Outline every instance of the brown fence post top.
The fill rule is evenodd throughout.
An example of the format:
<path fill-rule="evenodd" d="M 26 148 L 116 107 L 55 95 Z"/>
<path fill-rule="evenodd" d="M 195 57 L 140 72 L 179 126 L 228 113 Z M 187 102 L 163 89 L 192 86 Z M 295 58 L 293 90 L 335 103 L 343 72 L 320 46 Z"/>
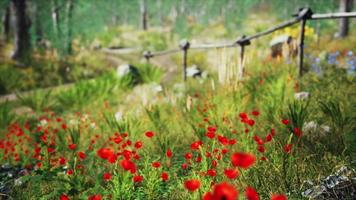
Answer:
<path fill-rule="evenodd" d="M 190 45 L 189 41 L 186 39 L 184 39 L 179 42 L 179 46 L 182 50 L 186 50 L 189 49 Z"/>
<path fill-rule="evenodd" d="M 246 35 L 242 35 L 236 42 L 236 44 L 240 45 L 241 46 L 246 46 L 251 44 L 251 41 L 250 40 L 246 38 Z"/>

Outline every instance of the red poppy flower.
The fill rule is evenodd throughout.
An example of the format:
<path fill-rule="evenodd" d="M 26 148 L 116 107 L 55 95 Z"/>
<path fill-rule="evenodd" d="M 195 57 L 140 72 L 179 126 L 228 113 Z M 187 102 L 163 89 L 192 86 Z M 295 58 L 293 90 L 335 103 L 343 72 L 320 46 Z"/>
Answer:
<path fill-rule="evenodd" d="M 271 196 L 271 200 L 287 200 L 287 199 L 286 195 L 276 194 L 275 194 Z"/>
<path fill-rule="evenodd" d="M 88 197 L 88 200 L 102 200 L 102 196 L 99 194 L 97 195 L 92 195 Z"/>
<path fill-rule="evenodd" d="M 112 155 L 113 157 L 114 151 L 112 149 L 106 148 L 100 148 L 97 152 L 97 153 L 101 158 L 106 160 L 110 158 Z"/>
<path fill-rule="evenodd" d="M 193 191 L 197 190 L 200 186 L 200 181 L 196 179 L 192 179 L 190 180 L 186 180 L 184 183 L 185 188 L 190 191 Z"/>
<path fill-rule="evenodd" d="M 60 157 L 59 160 L 59 164 L 61 165 L 65 165 L 66 161 L 67 160 L 63 157 Z"/>
<path fill-rule="evenodd" d="M 216 132 L 217 128 L 212 126 L 210 126 L 206 129 L 210 132 Z"/>
<path fill-rule="evenodd" d="M 110 173 L 106 172 L 103 174 L 103 180 L 107 181 L 111 180 L 112 176 Z"/>
<path fill-rule="evenodd" d="M 224 174 L 230 179 L 235 179 L 239 174 L 238 170 L 234 168 L 235 169 L 226 169 L 224 170 Z"/>
<path fill-rule="evenodd" d="M 275 129 L 272 128 L 270 132 L 272 136 L 275 136 Z"/>
<path fill-rule="evenodd" d="M 215 136 L 215 132 L 211 132 L 209 130 L 206 134 L 206 138 L 207 137 L 211 139 L 213 139 Z"/>
<path fill-rule="evenodd" d="M 239 116 L 241 119 L 245 119 L 248 118 L 247 114 L 243 112 L 239 114 Z"/>
<path fill-rule="evenodd" d="M 139 183 L 143 181 L 143 176 L 137 175 L 136 174 L 133 178 L 133 180 L 135 183 Z"/>
<path fill-rule="evenodd" d="M 229 141 L 229 145 L 233 145 L 236 144 L 237 140 L 235 139 L 230 139 Z"/>
<path fill-rule="evenodd" d="M 163 181 L 167 181 L 169 178 L 169 176 L 167 172 L 162 172 L 161 177 Z"/>
<path fill-rule="evenodd" d="M 264 153 L 265 151 L 265 147 L 263 145 L 259 145 L 257 148 L 257 149 L 260 153 Z"/>
<path fill-rule="evenodd" d="M 273 135 L 269 133 L 269 135 L 268 133 L 265 139 L 265 142 L 270 142 L 271 141 L 273 136 L 271 136 Z"/>
<path fill-rule="evenodd" d="M 228 145 L 229 143 L 229 139 L 228 138 L 224 136 L 218 135 L 218 141 L 223 145 Z"/>
<path fill-rule="evenodd" d="M 70 150 L 74 150 L 76 148 L 76 144 L 69 144 L 68 147 Z"/>
<path fill-rule="evenodd" d="M 197 142 L 193 142 L 190 147 L 192 150 L 199 150 L 199 147 L 203 144 L 202 141 L 195 141 Z"/>
<path fill-rule="evenodd" d="M 247 187 L 245 191 L 245 196 L 247 200 L 259 200 L 259 196 L 255 189 L 251 187 Z"/>
<path fill-rule="evenodd" d="M 290 153 L 292 149 L 293 145 L 294 144 L 286 144 L 283 149 L 285 153 Z"/>
<path fill-rule="evenodd" d="M 152 167 L 157 168 L 159 168 L 161 165 L 161 163 L 157 161 L 152 163 Z"/>
<path fill-rule="evenodd" d="M 189 160 L 194 156 L 190 153 L 186 153 L 185 155 L 185 159 L 188 160 Z"/>
<path fill-rule="evenodd" d="M 152 138 L 154 136 L 154 132 L 152 131 L 148 131 L 144 134 L 149 138 Z"/>
<path fill-rule="evenodd" d="M 134 148 L 140 149 L 143 145 L 144 144 L 140 141 L 137 141 L 134 146 L 136 147 Z"/>
<path fill-rule="evenodd" d="M 67 170 L 67 175 L 72 175 L 73 174 L 73 170 L 72 169 L 68 169 L 70 170 Z"/>
<path fill-rule="evenodd" d="M 232 164 L 235 166 L 240 167 L 246 169 L 252 166 L 255 162 L 256 158 L 253 154 L 247 153 L 234 153 L 231 157 Z"/>
<path fill-rule="evenodd" d="M 49 153 L 53 153 L 55 150 L 55 148 L 47 147 L 47 152 Z"/>
<path fill-rule="evenodd" d="M 67 128 L 67 126 L 64 122 L 61 126 L 63 130 L 66 130 Z"/>
<path fill-rule="evenodd" d="M 253 126 L 255 123 L 255 121 L 251 119 L 249 119 L 248 121 L 247 119 L 247 124 L 251 126 Z"/>
<path fill-rule="evenodd" d="M 207 171 L 207 175 L 212 176 L 210 177 L 215 177 L 217 173 L 216 174 L 216 170 L 212 169 L 208 169 Z"/>
<path fill-rule="evenodd" d="M 80 152 L 77 153 L 78 157 L 82 160 L 84 160 L 86 158 L 86 154 L 85 153 L 80 151 Z"/>
<path fill-rule="evenodd" d="M 224 182 L 214 186 L 214 190 L 213 192 L 209 192 L 204 195 L 203 200 L 236 200 L 238 197 L 238 192 L 234 187 L 234 186 Z"/>
<path fill-rule="evenodd" d="M 295 127 L 294 130 L 294 132 L 297 136 L 299 139 L 302 135 L 302 132 L 299 128 Z"/>
<path fill-rule="evenodd" d="M 184 163 L 181 165 L 182 169 L 186 169 L 187 168 L 187 164 L 185 163 Z"/>
<path fill-rule="evenodd" d="M 288 125 L 289 124 L 289 120 L 287 119 L 283 119 L 282 122 L 283 124 Z"/>
<path fill-rule="evenodd" d="M 171 149 L 168 149 L 166 153 L 166 156 L 169 158 L 171 158 L 173 154 L 172 153 Z"/>
<path fill-rule="evenodd" d="M 255 135 L 253 138 L 258 145 L 263 145 L 264 142 L 263 141 L 259 136 Z"/>
<path fill-rule="evenodd" d="M 134 164 L 132 161 L 125 159 L 124 159 L 120 161 L 120 164 L 123 169 L 127 171 L 131 170 L 135 168 L 136 168 L 135 162 Z"/>
<path fill-rule="evenodd" d="M 253 112 L 252 110 L 252 115 L 257 116 L 261 115 L 260 114 L 260 112 L 256 110 L 254 110 Z"/>
<path fill-rule="evenodd" d="M 69 198 L 66 194 L 62 194 L 60 197 L 60 200 L 69 200 Z"/>

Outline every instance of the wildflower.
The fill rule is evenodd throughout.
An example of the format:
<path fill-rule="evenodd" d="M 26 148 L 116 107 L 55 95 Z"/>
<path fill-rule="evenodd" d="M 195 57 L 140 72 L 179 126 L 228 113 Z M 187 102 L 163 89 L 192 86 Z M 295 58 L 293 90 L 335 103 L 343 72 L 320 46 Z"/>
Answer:
<path fill-rule="evenodd" d="M 245 119 L 248 118 L 247 114 L 243 112 L 239 114 L 239 116 L 241 119 Z"/>
<path fill-rule="evenodd" d="M 264 153 L 265 151 L 265 147 L 263 145 L 259 145 L 257 149 L 260 153 Z"/>
<path fill-rule="evenodd" d="M 299 139 L 302 135 L 302 132 L 299 128 L 295 127 L 294 130 L 294 132 L 297 136 Z"/>
<path fill-rule="evenodd" d="M 206 134 L 206 138 L 207 137 L 211 139 L 213 139 L 215 136 L 215 132 L 211 132 L 209 130 Z"/>
<path fill-rule="evenodd" d="M 120 164 L 123 169 L 127 171 L 135 170 L 136 168 L 135 162 L 134 164 L 132 161 L 125 159 L 124 159 L 120 161 Z"/>
<path fill-rule="evenodd" d="M 71 150 L 75 150 L 76 146 L 76 144 L 72 144 L 74 143 L 70 144 L 69 143 L 68 148 Z"/>
<path fill-rule="evenodd" d="M 207 171 L 207 175 L 212 176 L 210 177 L 215 177 L 217 173 L 216 174 L 216 170 L 212 169 L 208 169 Z"/>
<path fill-rule="evenodd" d="M 62 194 L 60 197 L 60 200 L 69 200 L 69 198 L 66 194 Z"/>
<path fill-rule="evenodd" d="M 253 154 L 247 153 L 234 153 L 231 157 L 232 164 L 235 166 L 240 167 L 246 169 L 252 166 L 255 162 L 256 158 Z"/>
<path fill-rule="evenodd" d="M 259 200 L 259 196 L 255 189 L 251 187 L 247 187 L 245 191 L 245 196 L 247 200 Z"/>
<path fill-rule="evenodd" d="M 86 158 L 86 154 L 85 153 L 80 151 L 80 152 L 77 153 L 78 157 L 82 160 L 84 160 Z"/>
<path fill-rule="evenodd" d="M 186 153 L 185 155 L 185 159 L 188 160 L 189 160 L 194 156 L 190 153 Z"/>
<path fill-rule="evenodd" d="M 110 173 L 106 172 L 103 174 L 103 180 L 107 181 L 111 180 L 112 176 Z"/>
<path fill-rule="evenodd" d="M 48 147 L 47 150 L 48 153 L 53 153 L 55 150 L 55 148 Z"/>
<path fill-rule="evenodd" d="M 196 179 L 192 179 L 190 180 L 186 180 L 184 183 L 185 188 L 190 191 L 193 191 L 197 190 L 200 186 L 200 181 Z"/>
<path fill-rule="evenodd" d="M 88 197 L 88 200 L 102 200 L 102 196 L 99 194 L 97 195 L 92 195 Z"/>
<path fill-rule="evenodd" d="M 187 164 L 185 163 L 184 163 L 181 165 L 182 169 L 186 169 L 187 168 Z"/>
<path fill-rule="evenodd" d="M 169 177 L 169 176 L 167 172 L 162 172 L 161 177 L 162 180 L 164 181 L 168 181 Z"/>
<path fill-rule="evenodd" d="M 97 153 L 101 158 L 106 160 L 113 156 L 114 152 L 112 149 L 106 148 L 100 148 L 97 152 Z"/>
<path fill-rule="evenodd" d="M 157 168 L 159 168 L 161 165 L 161 163 L 157 161 L 152 163 L 152 167 Z"/>
<path fill-rule="evenodd" d="M 271 196 L 271 200 L 287 200 L 287 199 L 286 195 L 279 194 L 275 194 Z"/>
<path fill-rule="evenodd" d="M 268 133 L 270 134 L 267 134 L 266 138 L 265 136 L 265 142 L 270 142 L 271 141 L 273 136 L 271 135 L 273 134 Z"/>
<path fill-rule="evenodd" d="M 134 146 L 136 147 L 134 148 L 140 149 L 143 145 L 141 141 L 137 141 Z"/>
<path fill-rule="evenodd" d="M 235 168 L 233 169 L 226 169 L 225 168 L 224 173 L 226 176 L 227 177 L 230 179 L 235 179 L 239 174 L 238 170 Z"/>
<path fill-rule="evenodd" d="M 154 132 L 152 131 L 148 131 L 144 134 L 149 138 L 152 138 L 154 136 Z"/>
<path fill-rule="evenodd" d="M 143 176 L 137 175 L 136 174 L 133 178 L 133 180 L 135 183 L 139 183 L 143 181 Z"/>
<path fill-rule="evenodd" d="M 290 153 L 292 149 L 293 145 L 294 144 L 286 144 L 283 149 L 285 153 Z"/>
<path fill-rule="evenodd" d="M 172 152 L 171 149 L 168 149 L 166 152 L 166 156 L 169 158 L 173 157 L 172 156 Z"/>
<path fill-rule="evenodd" d="M 64 122 L 61 126 L 62 129 L 65 130 L 67 129 L 67 126 Z"/>
<path fill-rule="evenodd" d="M 289 124 L 289 120 L 287 119 L 283 119 L 282 122 L 283 124 L 288 125 Z"/>
<path fill-rule="evenodd" d="M 192 150 L 199 150 L 200 146 L 203 144 L 202 141 L 195 141 L 197 142 L 193 142 L 190 147 Z"/>
<path fill-rule="evenodd" d="M 203 200 L 236 200 L 238 197 L 238 191 L 231 185 L 225 182 L 224 182 L 214 186 L 214 190 L 215 191 L 206 193 L 203 197 Z"/>
<path fill-rule="evenodd" d="M 59 164 L 61 165 L 65 165 L 66 163 L 66 159 L 64 157 L 60 157 L 59 160 Z"/>
<path fill-rule="evenodd" d="M 67 175 L 72 175 L 73 174 L 73 170 L 72 169 L 68 169 L 70 170 L 67 170 Z"/>
<path fill-rule="evenodd" d="M 254 112 L 253 110 L 251 114 L 255 116 L 259 116 L 260 114 L 260 112 L 256 110 L 254 110 Z"/>

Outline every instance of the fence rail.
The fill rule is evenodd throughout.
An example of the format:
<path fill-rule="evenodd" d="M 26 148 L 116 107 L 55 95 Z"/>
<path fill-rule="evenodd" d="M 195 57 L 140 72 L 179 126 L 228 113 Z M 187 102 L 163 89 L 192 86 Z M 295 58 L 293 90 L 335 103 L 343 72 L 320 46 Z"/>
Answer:
<path fill-rule="evenodd" d="M 318 14 L 314 14 L 310 8 L 301 8 L 298 13 L 294 14 L 292 19 L 279 24 L 264 31 L 255 34 L 250 36 L 243 36 L 236 40 L 230 43 L 210 44 L 191 45 L 188 40 L 182 40 L 179 45 L 179 48 L 168 50 L 155 52 L 145 51 L 143 55 L 146 59 L 148 63 L 151 58 L 180 52 L 181 50 L 183 53 L 183 59 L 182 63 L 183 69 L 183 80 L 186 81 L 186 74 L 188 51 L 190 49 L 203 49 L 210 49 L 227 48 L 240 47 L 240 51 L 239 56 L 240 60 L 239 65 L 241 73 L 241 77 L 244 70 L 244 58 L 246 46 L 250 45 L 251 41 L 270 34 L 278 30 L 291 26 L 295 24 L 300 23 L 300 35 L 298 49 L 298 60 L 299 76 L 301 77 L 303 74 L 304 47 L 304 41 L 305 27 L 308 20 L 336 19 L 339 18 L 351 18 L 356 17 L 356 12 L 346 12 L 334 13 Z"/>

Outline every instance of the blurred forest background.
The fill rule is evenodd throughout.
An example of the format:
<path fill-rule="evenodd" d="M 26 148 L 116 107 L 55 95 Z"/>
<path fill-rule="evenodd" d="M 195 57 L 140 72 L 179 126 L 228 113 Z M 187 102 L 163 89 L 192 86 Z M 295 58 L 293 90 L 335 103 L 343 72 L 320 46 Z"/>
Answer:
<path fill-rule="evenodd" d="M 0 17 L 2 15 L 0 49 L 0 94 L 8 93 L 17 90 L 25 90 L 37 87 L 46 87 L 75 81 L 84 78 L 93 77 L 107 70 L 103 65 L 118 65 L 111 62 L 107 63 L 107 59 L 102 57 L 98 51 L 94 53 L 89 51 L 105 48 L 112 49 L 133 48 L 138 50 L 140 56 L 143 50 L 161 50 L 177 46 L 177 41 L 182 38 L 195 39 L 199 41 L 212 41 L 237 38 L 243 34 L 251 34 L 268 28 L 271 24 L 291 18 L 298 8 L 307 6 L 312 8 L 315 13 L 337 12 L 343 4 L 349 4 L 344 8 L 350 11 L 355 1 L 350 0 L 208 0 L 107 0 L 103 1 L 91 0 L 0 0 Z M 339 30 L 338 20 L 308 21 L 309 25 L 317 35 L 324 32 L 332 36 Z M 354 22 L 349 26 L 355 26 Z"/>

